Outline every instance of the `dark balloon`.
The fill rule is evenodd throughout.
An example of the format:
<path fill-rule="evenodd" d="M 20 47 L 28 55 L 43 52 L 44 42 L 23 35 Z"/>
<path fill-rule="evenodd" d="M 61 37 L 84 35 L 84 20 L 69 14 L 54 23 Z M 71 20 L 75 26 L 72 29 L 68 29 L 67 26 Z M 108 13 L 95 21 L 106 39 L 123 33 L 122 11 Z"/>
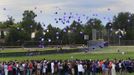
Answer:
<path fill-rule="evenodd" d="M 3 10 L 6 10 L 6 8 L 3 8 Z"/>
<path fill-rule="evenodd" d="M 58 21 L 55 22 L 58 23 Z"/>
<path fill-rule="evenodd" d="M 85 14 L 82 15 L 85 16 Z"/>
<path fill-rule="evenodd" d="M 69 20 L 71 17 L 72 16 L 69 16 Z"/>
<path fill-rule="evenodd" d="M 80 19 L 77 20 L 80 21 Z"/>
<path fill-rule="evenodd" d="M 55 14 L 58 14 L 58 12 L 55 12 Z"/>
<path fill-rule="evenodd" d="M 61 22 L 64 24 L 65 24 L 65 22 Z"/>
<path fill-rule="evenodd" d="M 33 8 L 36 10 L 37 8 L 38 7 Z"/>
<path fill-rule="evenodd" d="M 110 11 L 110 8 L 108 8 L 108 11 Z"/>
<path fill-rule="evenodd" d="M 69 23 L 69 19 L 68 21 L 65 22 L 68 23 Z"/>
<path fill-rule="evenodd" d="M 98 14 L 94 15 L 97 16 L 98 16 Z"/>
<path fill-rule="evenodd" d="M 59 20 L 62 20 L 60 17 Z"/>
<path fill-rule="evenodd" d="M 89 17 L 87 15 L 86 19 L 87 21 Z"/>
<path fill-rule="evenodd" d="M 66 13 L 63 14 L 66 15 Z"/>

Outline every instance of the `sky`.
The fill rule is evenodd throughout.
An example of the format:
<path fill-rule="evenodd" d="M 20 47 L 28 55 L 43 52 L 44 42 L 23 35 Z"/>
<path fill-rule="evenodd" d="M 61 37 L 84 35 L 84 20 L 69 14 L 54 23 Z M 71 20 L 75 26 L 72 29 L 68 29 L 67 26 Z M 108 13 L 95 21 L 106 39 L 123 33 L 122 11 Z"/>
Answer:
<path fill-rule="evenodd" d="M 52 24 L 53 26 L 63 28 L 71 24 L 73 20 L 80 20 L 80 23 L 84 24 L 86 23 L 88 19 L 93 18 L 97 18 L 101 20 L 103 25 L 105 25 L 107 22 L 112 21 L 114 15 L 116 15 L 120 12 L 129 12 L 134 13 L 134 8 L 133 0 L 0 0 L 0 21 L 6 21 L 9 16 L 13 16 L 13 17 L 15 20 L 15 22 L 19 22 L 22 21 L 22 15 L 25 10 L 33 10 L 37 15 L 38 16 L 34 19 L 38 22 L 42 22 L 41 23 L 43 26 L 45 23 L 46 27 L 48 24 Z M 61 19 L 63 20 L 59 20 L 59 18 Z"/>

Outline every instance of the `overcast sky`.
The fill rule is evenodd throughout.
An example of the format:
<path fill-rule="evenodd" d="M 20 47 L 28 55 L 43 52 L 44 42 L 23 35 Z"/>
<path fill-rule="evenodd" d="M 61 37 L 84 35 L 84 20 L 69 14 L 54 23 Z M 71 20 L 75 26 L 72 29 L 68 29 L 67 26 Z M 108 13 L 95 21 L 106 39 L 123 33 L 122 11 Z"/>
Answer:
<path fill-rule="evenodd" d="M 113 15 L 115 15 L 120 12 L 129 12 L 133 13 L 134 11 L 134 1 L 132 0 L 0 0 L 0 21 L 5 21 L 7 18 L 7 16 L 13 16 L 13 19 L 14 17 L 16 22 L 17 22 L 21 21 L 22 17 L 22 12 L 23 14 L 24 10 L 32 10 L 38 15 L 36 19 L 37 22 L 40 22 L 45 24 L 46 25 L 50 24 L 50 23 L 54 26 L 62 28 L 70 24 L 72 20 L 80 18 L 83 24 L 88 20 L 84 20 L 86 19 L 84 18 L 88 16 L 90 18 L 97 18 L 102 20 L 104 25 L 108 21 L 112 20 Z M 69 13 L 71 12 L 74 18 L 75 19 L 70 20 L 70 22 L 65 24 L 63 24 L 60 22 L 56 23 L 54 19 L 56 18 L 60 18 L 64 16 L 65 16 L 64 14 L 65 12 L 67 17 L 68 16 L 70 15 Z M 53 14 L 56 12 L 58 12 L 58 14 Z M 97 14 L 96 16 L 92 16 L 95 14 Z M 83 15 L 85 15 L 85 17 L 84 17 Z M 36 7 L 37 9 L 34 8 Z M 75 15 L 78 14 L 77 16 Z M 3 10 L 4 9 L 6 10 Z"/>

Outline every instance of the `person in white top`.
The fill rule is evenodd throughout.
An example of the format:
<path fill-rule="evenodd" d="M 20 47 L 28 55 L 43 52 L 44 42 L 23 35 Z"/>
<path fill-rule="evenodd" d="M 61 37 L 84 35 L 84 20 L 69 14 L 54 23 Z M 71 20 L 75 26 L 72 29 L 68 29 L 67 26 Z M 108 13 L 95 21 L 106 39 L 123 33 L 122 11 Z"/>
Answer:
<path fill-rule="evenodd" d="M 53 75 L 54 73 L 54 62 L 51 62 L 51 74 Z"/>
<path fill-rule="evenodd" d="M 5 62 L 4 64 L 4 71 L 5 75 L 8 75 L 8 66 Z"/>
<path fill-rule="evenodd" d="M 111 75 L 116 75 L 115 65 L 116 66 L 114 63 L 114 61 L 112 64 Z"/>
<path fill-rule="evenodd" d="M 44 62 L 43 65 L 43 75 L 46 75 L 47 66 L 47 62 Z"/>
<path fill-rule="evenodd" d="M 83 75 L 84 71 L 84 69 L 82 63 L 78 63 L 77 67 L 78 65 L 78 73 L 79 75 Z"/>

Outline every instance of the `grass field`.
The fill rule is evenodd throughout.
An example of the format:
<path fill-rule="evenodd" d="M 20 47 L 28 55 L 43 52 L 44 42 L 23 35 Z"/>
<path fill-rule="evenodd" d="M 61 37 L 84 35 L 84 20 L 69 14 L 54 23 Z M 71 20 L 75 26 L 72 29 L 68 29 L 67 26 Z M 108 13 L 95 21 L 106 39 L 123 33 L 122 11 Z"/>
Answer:
<path fill-rule="evenodd" d="M 0 61 L 11 61 L 16 60 L 20 61 L 29 60 L 40 60 L 46 58 L 44 59 L 52 60 L 56 60 L 54 59 L 61 60 L 65 60 L 70 59 L 68 60 L 79 59 L 83 59 L 81 60 L 88 59 L 108 59 L 106 58 L 112 59 L 116 59 L 114 58 L 119 59 L 125 59 L 129 58 L 134 59 L 134 46 L 110 46 L 110 47 L 99 49 L 97 49 L 93 51 L 85 53 L 84 52 L 78 53 L 62 54 L 45 55 L 35 56 L 31 56 L 15 57 L 0 57 Z M 24 49 L 9 49 L 8 51 L 8 49 L 0 52 L 4 53 L 17 52 L 25 52 L 28 50 Z M 54 48 L 47 48 L 45 49 L 37 49 L 41 51 L 48 50 L 54 50 Z M 132 74 L 125 74 L 128 75 L 134 75 L 134 73 L 130 73 Z M 122 52 L 126 52 L 125 53 L 123 56 Z M 120 50 L 120 52 L 117 51 Z"/>
<path fill-rule="evenodd" d="M 0 53 L 7 53 L 20 52 L 27 52 L 28 50 L 33 51 L 41 51 L 54 50 L 59 49 L 57 48 L 52 48 L 48 47 L 50 48 L 7 48 L 3 50 L 0 50 Z M 63 49 L 68 49 L 66 50 L 75 49 L 77 48 L 68 48 L 64 47 Z"/>
<path fill-rule="evenodd" d="M 17 60 L 21 61 L 26 60 L 40 60 L 46 58 L 44 59 L 53 60 L 55 59 L 60 60 L 65 60 L 70 59 L 68 60 L 79 59 L 84 59 L 82 60 L 87 59 L 108 59 L 106 58 L 112 59 L 116 59 L 114 58 L 119 59 L 125 59 L 130 58 L 134 59 L 134 46 L 110 46 L 110 47 L 99 49 L 97 49 L 93 51 L 85 53 L 84 52 L 78 53 L 62 54 L 45 55 L 35 56 L 31 56 L 15 57 L 3 57 L 5 58 L 1 57 L 0 60 L 0 61 L 4 61 Z M 17 51 L 21 51 L 19 50 L 13 50 L 14 52 Z M 125 53 L 123 56 L 122 52 L 126 52 Z M 120 50 L 120 52 L 116 52 L 119 50 Z M 8 50 L 5 51 L 8 52 Z M 48 48 L 47 50 L 49 50 Z M 9 52 L 11 52 L 10 50 Z"/>

